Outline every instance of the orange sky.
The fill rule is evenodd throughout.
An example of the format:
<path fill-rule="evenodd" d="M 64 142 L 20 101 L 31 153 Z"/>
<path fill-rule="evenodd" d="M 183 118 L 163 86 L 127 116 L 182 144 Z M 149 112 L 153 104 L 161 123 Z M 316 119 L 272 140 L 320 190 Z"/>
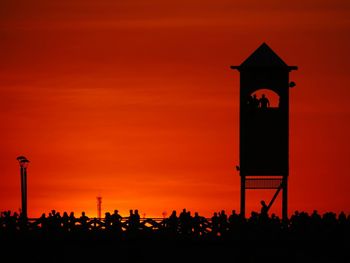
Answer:
<path fill-rule="evenodd" d="M 320 0 L 285 2 L 276 0 L 264 1 L 254 0 L 178 1 L 145 0 L 133 1 L 92 0 L 18 1 L 4 0 L 0 7 L 0 179 L 0 210 L 17 210 L 20 206 L 20 181 L 17 155 L 24 155 L 31 161 L 28 171 L 28 204 L 29 216 L 37 216 L 52 209 L 80 212 L 84 210 L 91 216 L 96 216 L 96 196 L 101 194 L 103 198 L 103 212 L 119 209 L 126 216 L 128 210 L 137 208 L 148 216 L 161 216 L 162 212 L 185 207 L 207 216 L 218 210 L 239 210 L 239 177 L 234 168 L 238 161 L 238 134 L 239 73 L 229 69 L 229 65 L 238 65 L 264 41 L 288 64 L 300 67 L 290 75 L 298 86 L 290 91 L 290 159 L 289 210 L 350 212 L 350 178 L 348 169 L 350 153 L 349 55 L 350 37 L 350 2 L 341 0 L 327 1 Z M 247 199 L 247 211 L 259 209 L 258 200 L 272 198 L 273 192 L 250 192 Z"/>

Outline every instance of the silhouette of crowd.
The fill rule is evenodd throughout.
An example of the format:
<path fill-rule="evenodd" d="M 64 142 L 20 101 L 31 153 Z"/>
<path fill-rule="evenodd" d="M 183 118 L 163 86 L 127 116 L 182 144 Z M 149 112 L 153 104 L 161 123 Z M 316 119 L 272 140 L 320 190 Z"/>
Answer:
<path fill-rule="evenodd" d="M 18 214 L 7 211 L 1 213 L 0 222 L 0 240 L 21 238 L 68 239 L 92 238 L 111 239 L 140 238 L 144 237 L 157 238 L 180 238 L 210 240 L 324 240 L 344 240 L 350 237 L 350 216 L 342 212 L 338 215 L 329 211 L 322 215 L 315 211 L 311 214 L 296 211 L 286 222 L 274 214 L 252 212 L 249 218 L 244 218 L 233 210 L 229 216 L 225 211 L 215 212 L 211 218 L 202 217 L 197 212 L 193 215 L 184 208 L 179 215 L 174 210 L 168 218 L 140 218 L 138 210 L 130 210 L 129 217 L 122 217 L 116 209 L 111 215 L 108 211 L 102 219 L 87 217 L 84 212 L 78 217 L 72 211 L 69 215 L 66 211 L 62 215 L 53 209 L 48 215 L 44 214 L 38 219 L 27 219 Z"/>

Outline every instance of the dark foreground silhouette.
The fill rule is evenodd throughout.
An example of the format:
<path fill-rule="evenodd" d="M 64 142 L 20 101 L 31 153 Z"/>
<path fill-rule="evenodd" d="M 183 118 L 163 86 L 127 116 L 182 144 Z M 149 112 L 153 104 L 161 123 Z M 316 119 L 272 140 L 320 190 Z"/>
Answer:
<path fill-rule="evenodd" d="M 110 262 L 216 262 L 230 260 L 227 262 L 347 262 L 350 258 L 347 251 L 350 247 L 350 217 L 342 213 L 338 215 L 330 212 L 320 215 L 315 211 L 311 214 L 303 212 L 295 212 L 288 221 L 284 222 L 274 215 L 270 216 L 262 210 L 261 214 L 253 212 L 248 219 L 240 217 L 234 210 L 229 216 L 223 211 L 216 213 L 210 218 L 204 218 L 197 213 L 193 215 L 184 209 L 178 216 L 175 210 L 168 218 L 140 218 L 137 210 L 131 211 L 129 217 L 122 217 L 117 210 L 112 214 L 106 213 L 104 219 L 88 218 L 83 211 L 81 216 L 76 217 L 73 213 L 60 213 L 53 210 L 47 217 L 44 213 L 39 219 L 26 219 L 10 212 L 2 212 L 0 220 L 0 239 L 3 250 L 2 255 L 19 259 L 65 262 L 72 260 L 87 261 L 106 259 L 111 257 L 116 259 Z M 21 252 L 13 254 L 13 251 Z"/>

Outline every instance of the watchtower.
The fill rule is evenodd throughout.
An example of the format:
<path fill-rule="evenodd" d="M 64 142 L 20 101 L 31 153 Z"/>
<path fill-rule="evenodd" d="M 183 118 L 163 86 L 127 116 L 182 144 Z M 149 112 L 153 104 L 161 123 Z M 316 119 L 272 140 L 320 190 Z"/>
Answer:
<path fill-rule="evenodd" d="M 237 69 L 240 73 L 240 163 L 237 169 L 239 170 L 241 179 L 241 198 L 240 211 L 241 215 L 245 216 L 245 198 L 247 189 L 277 189 L 275 194 L 267 207 L 267 211 L 271 206 L 282 189 L 282 218 L 287 219 L 287 192 L 289 169 L 289 88 L 295 86 L 294 82 L 289 82 L 289 72 L 298 68 L 295 66 L 289 66 L 266 44 L 264 43 L 256 50 L 239 66 L 231 66 L 232 69 Z"/>

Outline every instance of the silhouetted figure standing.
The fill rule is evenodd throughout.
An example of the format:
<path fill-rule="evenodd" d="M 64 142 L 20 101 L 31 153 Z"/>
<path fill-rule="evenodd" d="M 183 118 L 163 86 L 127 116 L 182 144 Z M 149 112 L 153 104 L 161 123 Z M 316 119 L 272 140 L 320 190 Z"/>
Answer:
<path fill-rule="evenodd" d="M 52 210 L 50 214 L 49 212 L 48 223 L 50 231 L 57 232 L 59 229 L 61 225 L 61 217 L 59 212 L 56 212 L 56 210 Z"/>
<path fill-rule="evenodd" d="M 227 216 L 224 210 L 223 209 L 219 215 L 219 225 L 220 233 L 222 234 L 226 232 L 227 228 Z"/>
<path fill-rule="evenodd" d="M 217 236 L 219 229 L 219 218 L 217 212 L 214 212 L 214 214 L 212 218 L 211 217 L 212 227 L 212 234 L 215 236 Z"/>
<path fill-rule="evenodd" d="M 202 218 L 203 217 L 199 216 L 198 212 L 195 212 L 195 214 L 192 221 L 193 221 L 193 231 L 195 236 L 199 236 L 201 233 L 201 228 Z"/>
<path fill-rule="evenodd" d="M 49 230 L 47 222 L 46 214 L 44 213 L 43 213 L 40 218 L 39 218 L 37 223 L 41 225 L 41 232 L 44 234 L 46 234 Z"/>
<path fill-rule="evenodd" d="M 248 102 L 246 103 L 248 103 L 248 107 L 252 110 L 258 109 L 259 107 L 259 100 L 256 95 L 256 94 L 249 96 Z"/>
<path fill-rule="evenodd" d="M 237 223 L 238 219 L 238 213 L 237 215 L 236 210 L 232 210 L 232 212 L 228 219 L 230 225 L 233 224 L 233 225 Z"/>
<path fill-rule="evenodd" d="M 68 232 L 69 230 L 69 217 L 67 212 L 64 212 L 62 218 L 61 217 L 62 225 L 62 226 L 65 232 Z"/>
<path fill-rule="evenodd" d="M 268 207 L 265 202 L 266 201 L 261 200 L 263 201 L 260 202 L 262 206 L 261 208 L 261 212 L 260 215 L 262 219 L 264 219 L 268 218 Z"/>
<path fill-rule="evenodd" d="M 266 94 L 262 94 L 262 96 L 259 101 L 259 105 L 261 109 L 268 109 L 266 108 L 270 107 L 270 103 L 268 99 L 265 95 Z"/>
<path fill-rule="evenodd" d="M 114 211 L 113 215 L 110 215 L 111 222 L 113 231 L 119 233 L 122 231 L 121 223 L 122 217 L 119 213 L 119 211 L 118 210 L 114 210 Z"/>
<path fill-rule="evenodd" d="M 114 210 L 113 216 L 112 214 L 111 216 L 113 221 L 121 221 L 122 218 L 121 215 L 120 215 L 118 210 Z"/>
<path fill-rule="evenodd" d="M 130 232 L 131 233 L 135 234 L 139 229 L 140 221 L 140 216 L 138 212 L 138 210 L 132 211 L 134 210 L 130 210 L 129 220 L 129 224 L 128 229 Z"/>
<path fill-rule="evenodd" d="M 134 220 L 135 228 L 138 229 L 140 224 L 140 216 L 138 211 L 136 208 L 134 216 Z"/>
<path fill-rule="evenodd" d="M 236 210 L 232 210 L 232 212 L 228 219 L 229 229 L 230 235 L 236 237 L 234 238 L 238 238 L 240 237 L 240 233 L 244 232 L 243 231 L 245 219 L 242 215 L 236 213 Z"/>
<path fill-rule="evenodd" d="M 69 224 L 68 222 L 69 226 L 69 230 L 71 231 L 74 231 L 75 229 L 75 225 L 76 219 L 74 213 L 75 212 L 71 212 L 69 216 Z"/>
<path fill-rule="evenodd" d="M 134 229 L 134 223 L 135 219 L 133 210 L 129 210 L 129 214 L 128 225 L 128 230 L 130 230 L 130 231 Z"/>
<path fill-rule="evenodd" d="M 176 212 L 174 209 L 168 220 L 168 224 L 167 226 L 171 234 L 175 234 L 177 233 L 178 225 L 178 219 L 176 213 Z"/>
<path fill-rule="evenodd" d="M 111 214 L 108 212 L 105 213 L 105 218 L 104 222 L 105 228 L 106 230 L 110 230 L 111 227 L 113 222 Z"/>
<path fill-rule="evenodd" d="M 83 231 L 87 231 L 89 227 L 88 226 L 88 222 L 89 218 L 86 216 L 85 212 L 82 212 L 82 214 L 80 218 L 79 219 L 80 225 L 81 223 L 81 228 Z"/>
<path fill-rule="evenodd" d="M 181 234 L 185 235 L 190 233 L 191 231 L 191 220 L 192 218 L 189 211 L 188 213 L 184 208 L 179 217 L 179 218 L 181 230 Z"/>
<path fill-rule="evenodd" d="M 255 93 L 252 97 L 252 105 L 253 109 L 258 109 L 259 105 L 259 101 Z"/>

